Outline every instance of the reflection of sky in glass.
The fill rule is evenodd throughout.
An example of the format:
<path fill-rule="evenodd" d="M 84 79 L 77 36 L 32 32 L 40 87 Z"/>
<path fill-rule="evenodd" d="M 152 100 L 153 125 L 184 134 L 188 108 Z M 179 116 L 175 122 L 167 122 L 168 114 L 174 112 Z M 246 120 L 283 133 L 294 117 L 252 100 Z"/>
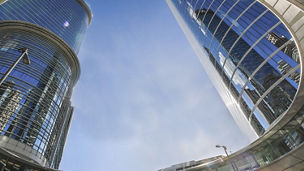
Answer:
<path fill-rule="evenodd" d="M 232 62 L 230 58 L 227 58 L 224 68 L 225 72 L 230 79 L 232 75 L 236 67 L 233 62 Z M 234 76 L 235 82 L 235 84 L 240 85 L 244 85 L 246 83 L 247 79 L 245 75 L 241 72 L 238 70 L 237 70 Z M 221 52 L 219 52 L 219 54 L 221 65 L 223 65 L 225 58 Z"/>
<path fill-rule="evenodd" d="M 62 39 L 77 53 L 79 49 L 82 39 L 75 39 L 77 33 L 83 36 L 87 28 L 88 24 L 88 18 L 87 14 L 82 6 L 76 1 L 66 1 L 56 0 L 40 1 L 34 0 L 24 1 L 14 0 L 10 0 L 0 6 L 0 20 L 15 20 L 26 21 L 43 27 L 58 35 Z M 33 17 L 33 10 L 35 13 L 35 17 Z M 71 24 L 74 27 L 70 27 Z M 57 5 L 60 4 L 60 6 Z"/>
<path fill-rule="evenodd" d="M 270 81 L 274 81 L 284 74 L 279 67 L 281 59 L 291 66 L 291 68 L 298 65 L 291 57 L 281 50 L 273 54 L 278 48 L 278 47 L 265 38 L 268 36 L 265 34 L 267 31 L 276 33 L 277 35 L 286 37 L 287 39 L 291 39 L 291 36 L 283 24 L 278 24 L 279 20 L 276 16 L 259 3 L 254 3 L 254 1 L 239 1 L 235 4 L 236 1 L 208 1 L 203 5 L 200 3 L 191 5 L 189 1 L 184 3 L 185 9 L 181 10 L 182 15 L 192 31 L 197 41 L 201 42 L 202 48 L 206 49 L 209 53 L 211 62 L 223 67 L 222 70 L 228 79 L 232 77 L 231 84 L 237 92 L 240 93 L 243 87 L 248 90 L 253 91 L 251 95 L 246 94 L 245 90 L 241 96 L 251 110 L 254 104 L 257 100 L 255 96 L 261 96 L 269 87 Z M 266 129 L 269 125 L 262 112 L 258 107 L 253 114 L 262 127 Z M 295 88 L 299 86 L 291 79 L 288 78 L 279 85 L 288 84 Z M 257 67 L 262 67 L 253 76 L 252 80 L 247 83 L 247 78 L 254 72 Z M 265 102 L 270 111 L 276 102 Z M 223 35 L 232 24 L 231 31 L 224 40 Z M 209 9 L 217 14 L 201 11 L 196 11 L 200 9 Z M 201 15 L 196 17 L 195 11 Z M 218 43 L 223 39 L 222 46 Z M 246 9 L 241 17 L 238 16 Z M 273 55 L 269 61 L 268 56 Z M 271 80 L 270 76 L 277 78 Z M 260 39 L 263 34 L 264 39 Z M 264 59 L 268 59 L 265 64 Z M 243 37 L 237 39 L 240 35 Z M 236 67 L 239 62 L 239 68 Z M 250 8 L 247 7 L 252 4 Z M 229 11 L 228 16 L 226 13 Z M 276 24 L 279 26 L 274 27 Z M 237 40 L 236 44 L 233 43 Z M 195 10 L 192 9 L 194 6 Z"/>
<path fill-rule="evenodd" d="M 46 153 L 50 153 L 52 149 L 48 150 L 45 148 L 51 148 L 50 146 L 46 147 L 46 143 L 48 143 L 50 139 L 46 134 L 55 134 L 50 129 L 46 130 L 47 125 L 54 125 L 55 119 L 57 118 L 64 97 L 70 84 L 71 70 L 65 53 L 60 49 L 58 45 L 39 36 L 27 31 L 25 35 L 21 30 L 8 29 L 1 32 L 0 37 L 5 37 L 5 35 L 9 35 L 10 41 L 4 41 L 0 42 L 0 54 L 1 58 L 0 63 L 0 71 L 2 74 L 8 70 L 9 65 L 17 59 L 20 55 L 19 48 L 25 45 L 29 48 L 29 55 L 31 59 L 31 63 L 28 67 L 19 62 L 6 80 L 7 81 L 15 82 L 13 90 L 18 93 L 18 100 L 14 100 L 14 105 L 16 105 L 7 117 L 7 121 L 3 122 L 3 119 L 1 122 L 6 124 L 5 127 L 1 127 L 2 134 L 11 138 L 22 141 L 25 140 L 24 143 L 30 146 L 37 145 L 32 147 L 47 157 Z M 0 114 L 4 112 L 5 106 L 0 104 L 1 110 Z M 49 114 L 54 118 L 50 118 Z M 26 140 L 30 137 L 29 141 Z M 67 26 L 69 23 L 65 23 Z"/>
<path fill-rule="evenodd" d="M 263 116 L 258 108 L 254 111 L 253 115 L 254 114 L 255 115 L 259 122 L 265 130 L 269 127 L 269 125 Z"/>

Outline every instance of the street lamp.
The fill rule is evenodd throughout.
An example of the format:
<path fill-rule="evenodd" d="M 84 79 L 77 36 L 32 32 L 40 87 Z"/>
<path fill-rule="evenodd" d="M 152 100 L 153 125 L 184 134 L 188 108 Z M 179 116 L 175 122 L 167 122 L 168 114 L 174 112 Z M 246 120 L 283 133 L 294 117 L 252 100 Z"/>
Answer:
<path fill-rule="evenodd" d="M 0 87 L 4 81 L 8 76 L 11 72 L 16 66 L 23 57 L 23 63 L 27 65 L 31 64 L 30 63 L 30 60 L 28 54 L 28 49 L 26 48 L 20 48 L 22 49 L 17 50 L 21 52 L 20 56 L 18 58 L 14 63 L 6 72 L 2 77 L 0 80 Z"/>
<path fill-rule="evenodd" d="M 228 153 L 227 152 L 227 147 L 226 146 L 216 145 L 216 148 L 223 148 L 225 152 L 227 157 L 229 157 Z"/>

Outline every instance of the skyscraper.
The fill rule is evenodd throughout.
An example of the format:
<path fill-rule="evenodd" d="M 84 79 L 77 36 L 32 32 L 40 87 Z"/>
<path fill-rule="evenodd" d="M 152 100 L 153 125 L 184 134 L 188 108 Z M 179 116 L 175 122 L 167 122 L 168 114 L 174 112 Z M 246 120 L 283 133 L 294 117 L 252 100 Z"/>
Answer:
<path fill-rule="evenodd" d="M 303 117 L 303 74 L 304 22 L 304 5 L 300 1 L 278 0 L 166 0 L 169 6 L 197 54 L 203 66 L 236 122 L 244 133 L 254 142 L 242 150 L 233 154 L 228 158 L 224 158 L 224 162 L 218 162 L 210 168 L 214 169 L 235 170 L 253 170 L 259 167 L 273 167 L 272 160 L 293 159 L 291 153 L 300 152 L 304 153 L 301 145 L 304 140 Z M 281 165 L 285 167 L 293 167 L 290 162 L 286 162 Z M 204 170 L 208 166 L 202 166 L 199 170 Z"/>
<path fill-rule="evenodd" d="M 27 65 L 20 62 L 16 66 L 0 87 L 0 169 L 13 170 L 50 170 L 59 168 L 60 163 L 66 139 L 73 114 L 73 108 L 70 101 L 73 88 L 79 78 L 80 72 L 79 62 L 77 56 L 79 49 L 85 33 L 91 21 L 92 15 L 90 9 L 83 0 L 46 0 L 48 1 L 34 0 L 21 1 L 17 0 L 2 0 L 0 3 L 0 78 L 7 71 L 22 53 L 22 49 L 27 49 L 28 55 L 31 63 Z"/>

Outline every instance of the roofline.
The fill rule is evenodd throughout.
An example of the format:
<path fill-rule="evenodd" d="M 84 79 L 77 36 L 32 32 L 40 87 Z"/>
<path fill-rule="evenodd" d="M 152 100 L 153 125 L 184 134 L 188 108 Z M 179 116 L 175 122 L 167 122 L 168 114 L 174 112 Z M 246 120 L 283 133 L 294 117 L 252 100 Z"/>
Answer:
<path fill-rule="evenodd" d="M 93 15 L 90 8 L 87 3 L 83 0 L 78 0 L 76 1 L 80 3 L 79 4 L 83 7 L 86 12 L 88 16 L 89 21 L 88 24 L 90 24 L 92 20 Z"/>

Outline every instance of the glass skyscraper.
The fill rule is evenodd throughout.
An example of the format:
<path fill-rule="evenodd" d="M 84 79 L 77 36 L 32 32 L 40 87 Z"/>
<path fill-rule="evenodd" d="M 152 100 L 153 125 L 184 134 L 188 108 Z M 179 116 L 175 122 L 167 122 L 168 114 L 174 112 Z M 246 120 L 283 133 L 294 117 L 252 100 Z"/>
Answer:
<path fill-rule="evenodd" d="M 15 0 L 0 0 L 0 76 L 1 78 L 4 74 L 22 53 L 21 49 L 28 49 L 28 55 L 30 60 L 30 64 L 26 65 L 20 62 L 16 66 L 0 87 L 0 170 L 4 169 L 13 171 L 34 170 L 47 170 L 58 169 L 61 159 L 65 143 L 73 114 L 73 108 L 70 101 L 73 88 L 79 78 L 80 72 L 80 67 L 77 55 L 85 33 L 91 21 L 92 17 L 91 11 L 83 0 L 29 0 L 25 1 Z"/>
<path fill-rule="evenodd" d="M 291 152 L 299 151 L 304 155 L 302 147 L 304 141 L 303 116 L 304 101 L 303 77 L 304 19 L 304 5 L 302 1 L 274 0 L 166 0 L 175 17 L 185 33 L 209 76 L 236 122 L 244 133 L 254 142 L 244 149 L 220 161 L 213 162 L 213 164 L 192 168 L 192 170 L 254 170 L 261 167 L 272 167 L 272 160 L 292 159 Z"/>

